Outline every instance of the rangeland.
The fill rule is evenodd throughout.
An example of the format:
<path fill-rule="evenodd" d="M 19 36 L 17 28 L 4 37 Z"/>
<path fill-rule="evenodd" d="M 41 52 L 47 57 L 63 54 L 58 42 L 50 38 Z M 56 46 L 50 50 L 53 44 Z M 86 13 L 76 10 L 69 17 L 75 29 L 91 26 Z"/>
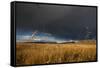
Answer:
<path fill-rule="evenodd" d="M 16 64 L 19 65 L 24 65 L 39 64 L 44 64 L 59 63 L 75 62 L 90 61 L 96 61 L 96 41 L 94 40 L 82 40 L 76 43 L 64 43 L 60 44 L 54 43 L 36 43 L 28 42 L 30 43 L 22 42 L 17 42 L 16 45 Z"/>

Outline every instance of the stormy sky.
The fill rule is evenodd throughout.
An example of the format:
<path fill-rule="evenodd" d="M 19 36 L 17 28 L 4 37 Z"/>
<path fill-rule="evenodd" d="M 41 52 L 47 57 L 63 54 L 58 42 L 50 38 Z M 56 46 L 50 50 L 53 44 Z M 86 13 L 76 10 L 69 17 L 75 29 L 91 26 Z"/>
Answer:
<path fill-rule="evenodd" d="M 56 37 L 64 38 L 68 39 L 66 38 L 75 39 L 84 39 L 88 32 L 89 34 L 90 32 L 90 38 L 96 38 L 96 8 L 94 7 L 86 7 L 72 6 L 68 6 L 54 5 L 38 4 L 19 3 L 17 3 L 16 6 L 16 35 L 30 35 L 33 33 L 31 32 L 37 31 L 47 33 L 49 33 Z"/>

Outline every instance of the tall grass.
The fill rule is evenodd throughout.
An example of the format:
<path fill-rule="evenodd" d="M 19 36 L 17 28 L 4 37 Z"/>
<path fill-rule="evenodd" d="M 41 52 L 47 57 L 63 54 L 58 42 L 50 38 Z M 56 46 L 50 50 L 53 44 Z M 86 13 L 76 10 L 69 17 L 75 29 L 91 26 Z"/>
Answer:
<path fill-rule="evenodd" d="M 16 48 L 16 63 L 17 65 L 21 65 L 36 64 L 42 64 L 57 63 L 71 62 L 75 62 L 88 61 L 95 61 L 96 59 L 96 44 L 93 40 L 92 42 L 88 41 L 90 42 L 85 41 L 82 41 L 77 43 L 73 43 L 57 44 L 41 43 L 17 43 Z"/>

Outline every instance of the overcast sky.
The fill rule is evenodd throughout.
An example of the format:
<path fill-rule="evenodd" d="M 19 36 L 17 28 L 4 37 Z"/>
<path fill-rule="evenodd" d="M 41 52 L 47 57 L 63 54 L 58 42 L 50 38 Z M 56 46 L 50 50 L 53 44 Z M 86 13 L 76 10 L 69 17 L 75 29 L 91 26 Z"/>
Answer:
<path fill-rule="evenodd" d="M 17 30 L 16 34 L 19 35 L 30 35 L 33 33 L 31 32 L 37 31 L 49 33 L 57 37 L 69 38 L 76 39 L 76 38 L 78 39 L 82 39 L 83 37 L 83 40 L 85 36 L 87 32 L 87 31 L 91 33 L 91 38 L 95 38 L 96 36 L 96 8 L 94 7 L 87 7 L 71 6 L 66 6 L 54 5 L 38 4 L 40 5 L 35 4 L 23 3 L 17 3 L 16 6 L 16 32 Z"/>

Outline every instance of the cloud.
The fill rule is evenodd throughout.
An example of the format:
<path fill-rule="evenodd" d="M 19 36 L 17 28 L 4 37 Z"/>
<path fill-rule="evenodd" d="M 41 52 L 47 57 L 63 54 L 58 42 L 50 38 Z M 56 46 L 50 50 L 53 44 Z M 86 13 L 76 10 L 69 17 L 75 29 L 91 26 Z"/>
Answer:
<path fill-rule="evenodd" d="M 19 35 L 15 38 L 17 38 L 17 42 L 26 42 L 29 41 L 27 42 L 31 41 L 31 36 L 27 35 Z"/>
<path fill-rule="evenodd" d="M 17 13 L 16 20 L 16 32 L 17 34 L 21 34 L 24 35 L 36 30 L 40 31 L 45 33 L 45 34 L 46 35 L 51 36 L 47 34 L 46 34 L 47 33 L 57 36 L 62 37 L 76 39 L 84 39 L 85 33 L 86 35 L 86 31 L 85 27 L 89 27 L 88 31 L 93 32 L 90 34 L 96 36 L 96 8 L 89 7 L 85 7 L 69 6 L 62 6 L 50 5 L 52 6 L 46 5 L 40 5 L 40 8 L 36 7 L 38 6 L 34 4 L 26 4 L 28 5 L 24 4 L 25 5 L 21 4 L 17 4 L 16 7 L 17 5 L 16 15 Z M 26 36 L 24 37 L 24 36 L 20 38 L 23 39 L 21 38 L 25 39 L 27 39 L 31 38 Z M 40 34 L 43 38 L 43 36 L 44 34 Z"/>
<path fill-rule="evenodd" d="M 58 43 L 71 42 L 71 40 L 69 39 L 70 40 L 61 38 L 56 37 L 53 35 L 49 33 L 40 32 L 38 31 L 34 31 L 32 35 L 21 35 L 17 36 L 17 42 L 53 42 Z"/>

